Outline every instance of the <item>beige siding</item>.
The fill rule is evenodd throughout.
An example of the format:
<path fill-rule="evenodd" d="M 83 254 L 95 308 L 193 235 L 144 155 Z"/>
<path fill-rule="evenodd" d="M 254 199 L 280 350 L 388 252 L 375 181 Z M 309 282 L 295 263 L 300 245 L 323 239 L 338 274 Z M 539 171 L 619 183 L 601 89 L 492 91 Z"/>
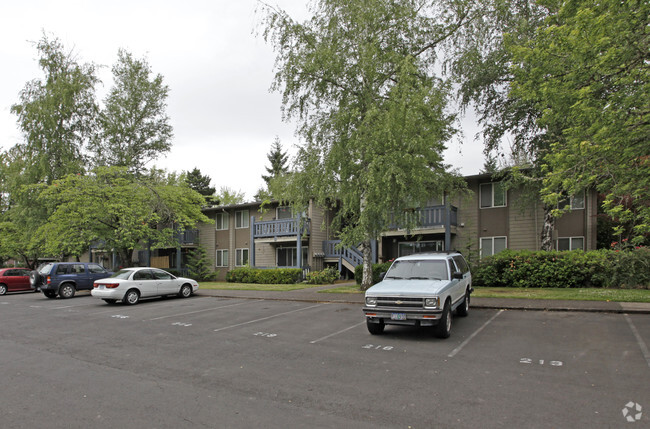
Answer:
<path fill-rule="evenodd" d="M 311 220 L 311 229 L 309 239 L 308 265 L 313 266 L 314 264 L 314 253 L 323 253 L 323 242 L 327 240 L 327 227 L 330 225 L 324 224 L 326 216 L 325 211 L 317 207 L 311 202 L 308 215 Z"/>
<path fill-rule="evenodd" d="M 276 264 L 276 257 L 275 246 L 270 243 L 255 243 L 255 265 L 259 267 L 274 267 Z"/>

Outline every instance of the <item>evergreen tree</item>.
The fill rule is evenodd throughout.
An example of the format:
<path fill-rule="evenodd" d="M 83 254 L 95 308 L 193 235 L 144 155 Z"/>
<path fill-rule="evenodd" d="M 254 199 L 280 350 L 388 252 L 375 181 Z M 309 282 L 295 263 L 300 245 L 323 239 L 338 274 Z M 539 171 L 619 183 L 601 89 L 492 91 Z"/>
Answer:
<path fill-rule="evenodd" d="M 288 172 L 287 161 L 288 163 L 288 154 L 282 151 L 282 147 L 279 139 L 277 136 L 271 148 L 271 151 L 266 155 L 270 163 L 270 167 L 266 167 L 267 175 L 262 175 L 267 187 L 272 179 Z"/>

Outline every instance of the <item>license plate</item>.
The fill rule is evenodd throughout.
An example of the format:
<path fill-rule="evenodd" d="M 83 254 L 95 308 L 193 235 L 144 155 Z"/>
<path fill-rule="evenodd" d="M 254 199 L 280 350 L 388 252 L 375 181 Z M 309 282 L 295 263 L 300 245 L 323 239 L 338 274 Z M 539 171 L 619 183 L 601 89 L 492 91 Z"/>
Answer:
<path fill-rule="evenodd" d="M 406 314 L 404 313 L 392 313 L 391 316 L 391 320 L 407 320 Z"/>

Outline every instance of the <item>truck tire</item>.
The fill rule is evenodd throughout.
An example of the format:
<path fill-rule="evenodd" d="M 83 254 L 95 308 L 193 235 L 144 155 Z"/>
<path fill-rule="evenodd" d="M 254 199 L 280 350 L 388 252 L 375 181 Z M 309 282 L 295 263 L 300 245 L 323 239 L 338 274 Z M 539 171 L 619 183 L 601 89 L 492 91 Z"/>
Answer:
<path fill-rule="evenodd" d="M 457 309 L 457 315 L 460 317 L 465 317 L 468 315 L 470 302 L 470 293 L 469 288 L 465 291 L 465 296 L 463 301 Z"/>
<path fill-rule="evenodd" d="M 436 326 L 435 335 L 439 338 L 447 338 L 450 336 L 452 321 L 452 317 L 451 304 L 449 300 L 447 300 L 444 306 L 443 310 L 442 317 Z"/>
<path fill-rule="evenodd" d="M 385 325 L 383 321 L 383 320 L 378 323 L 374 323 L 369 320 L 367 320 L 367 328 L 370 334 L 375 335 L 379 335 L 383 333 L 384 331 Z"/>

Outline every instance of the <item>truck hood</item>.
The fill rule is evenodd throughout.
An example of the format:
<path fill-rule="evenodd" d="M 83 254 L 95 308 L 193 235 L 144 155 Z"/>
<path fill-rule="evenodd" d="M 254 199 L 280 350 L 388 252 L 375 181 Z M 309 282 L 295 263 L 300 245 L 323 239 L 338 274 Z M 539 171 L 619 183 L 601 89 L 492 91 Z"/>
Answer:
<path fill-rule="evenodd" d="M 441 293 L 445 289 L 452 283 L 448 280 L 385 280 L 369 288 L 366 292 L 366 296 L 401 296 L 405 297 L 412 296 L 433 295 Z"/>

